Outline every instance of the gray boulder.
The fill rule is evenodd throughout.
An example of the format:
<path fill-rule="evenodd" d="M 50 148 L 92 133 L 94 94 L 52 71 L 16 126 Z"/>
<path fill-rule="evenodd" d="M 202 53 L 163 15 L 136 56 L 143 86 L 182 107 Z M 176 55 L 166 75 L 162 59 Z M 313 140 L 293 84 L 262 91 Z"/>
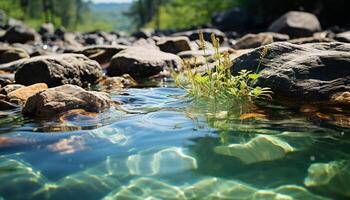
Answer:
<path fill-rule="evenodd" d="M 112 76 L 119 76 L 124 74 L 128 74 L 135 78 L 146 78 L 151 76 L 156 75 L 162 71 L 167 68 L 181 68 L 182 61 L 180 57 L 176 55 L 152 49 L 148 49 L 140 47 L 132 47 L 124 50 L 120 52 L 113 57 L 110 65 L 107 69 L 107 75 Z"/>
<path fill-rule="evenodd" d="M 333 42 L 334 43 L 315 43 L 299 45 L 295 45 L 287 42 L 277 42 L 256 49 L 240 56 L 233 60 L 232 73 L 235 74 L 244 69 L 255 72 L 259 71 L 261 75 L 256 84 L 262 87 L 269 87 L 273 91 L 275 96 L 288 98 L 293 100 L 298 99 L 306 101 L 319 101 L 328 100 L 333 94 L 344 91 L 350 91 L 350 44 Z M 261 53 L 265 49 L 269 50 L 262 60 Z M 261 60 L 261 65 L 259 69 L 257 68 Z"/>
<path fill-rule="evenodd" d="M 191 50 L 190 40 L 187 37 L 181 36 L 177 37 L 167 37 L 157 38 L 157 45 L 160 49 L 162 51 L 170 53 L 176 54 L 183 51 L 187 51 Z"/>
<path fill-rule="evenodd" d="M 46 83 L 50 87 L 58 86 L 65 84 L 73 84 L 77 85 L 82 86 L 86 85 L 90 83 L 95 83 L 98 79 L 102 77 L 102 69 L 99 64 L 95 61 L 91 60 L 84 55 L 76 54 L 60 54 L 62 55 L 39 56 L 31 58 L 21 63 L 18 67 L 18 69 L 15 74 L 15 79 L 16 83 L 24 85 L 31 85 L 37 83 Z"/>
<path fill-rule="evenodd" d="M 274 41 L 272 35 L 263 33 L 259 33 L 261 34 L 248 34 L 239 39 L 233 47 L 235 49 L 244 49 L 255 48 L 275 42 Z"/>
<path fill-rule="evenodd" d="M 89 46 L 85 47 L 79 51 L 75 52 L 76 53 L 84 54 L 86 56 L 91 59 L 96 61 L 101 64 L 107 63 L 110 62 L 113 56 L 123 50 L 127 48 L 127 46 L 123 45 L 91 45 L 93 46 Z"/>
<path fill-rule="evenodd" d="M 91 91 L 87 91 L 77 86 L 71 85 L 65 85 L 57 87 L 51 88 L 37 93 L 33 96 L 29 97 L 22 111 L 25 116 L 42 117 L 44 118 L 56 116 L 66 111 L 74 109 L 83 109 L 89 112 L 99 112 L 104 111 L 109 108 L 114 104 L 110 97 L 105 93 Z"/>
<path fill-rule="evenodd" d="M 26 43 L 32 41 L 34 41 L 38 39 L 38 35 L 36 31 L 34 29 L 27 27 L 23 25 L 16 25 L 11 27 L 5 32 L 7 33 L 1 38 L 9 43 Z"/>
<path fill-rule="evenodd" d="M 335 39 L 341 42 L 345 42 L 350 43 L 350 31 L 346 31 L 348 32 L 344 32 L 342 33 L 336 34 Z"/>
<path fill-rule="evenodd" d="M 293 38 L 304 37 L 312 36 L 315 32 L 321 31 L 321 26 L 319 21 L 316 16 L 310 13 L 297 11 L 290 11 L 275 21 L 269 26 L 268 31 L 272 32 L 276 32 L 280 33 L 287 34 Z"/>
<path fill-rule="evenodd" d="M 14 61 L 25 58 L 29 58 L 29 57 L 28 53 L 24 50 L 20 48 L 10 47 L 0 47 L 0 64 L 4 63 L 8 63 Z"/>

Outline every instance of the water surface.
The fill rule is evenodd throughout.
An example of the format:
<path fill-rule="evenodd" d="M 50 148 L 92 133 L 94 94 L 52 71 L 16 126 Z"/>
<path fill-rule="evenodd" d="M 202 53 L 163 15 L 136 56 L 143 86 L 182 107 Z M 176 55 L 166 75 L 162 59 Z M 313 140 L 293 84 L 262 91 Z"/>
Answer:
<path fill-rule="evenodd" d="M 129 89 L 120 93 L 116 92 L 112 93 L 112 99 L 123 102 L 122 106 L 97 115 L 70 114 L 54 121 L 36 121 L 22 117 L 19 110 L 1 114 L 0 123 L 0 199 L 229 199 L 350 199 L 350 168 L 349 129 L 339 127 L 308 114 L 301 114 L 294 109 L 277 106 L 268 106 L 264 108 L 266 117 L 258 118 L 239 119 L 239 115 L 225 112 L 211 113 L 207 105 L 197 103 L 188 98 L 184 90 L 163 83 L 158 87 L 153 87 Z"/>

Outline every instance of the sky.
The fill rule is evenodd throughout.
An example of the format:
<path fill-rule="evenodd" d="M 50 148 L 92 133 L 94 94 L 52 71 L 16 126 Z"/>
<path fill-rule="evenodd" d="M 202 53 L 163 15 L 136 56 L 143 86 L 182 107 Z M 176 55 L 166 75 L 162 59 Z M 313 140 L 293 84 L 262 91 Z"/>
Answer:
<path fill-rule="evenodd" d="M 110 2 L 115 3 L 120 3 L 131 2 L 134 0 L 92 0 L 92 2 L 97 3 L 112 3 Z"/>

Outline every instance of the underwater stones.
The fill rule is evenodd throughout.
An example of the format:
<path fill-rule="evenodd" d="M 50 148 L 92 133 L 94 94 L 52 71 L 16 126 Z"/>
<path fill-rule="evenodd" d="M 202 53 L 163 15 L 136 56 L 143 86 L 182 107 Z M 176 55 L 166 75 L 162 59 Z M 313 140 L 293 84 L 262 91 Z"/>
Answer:
<path fill-rule="evenodd" d="M 30 57 L 26 51 L 20 48 L 12 47 L 0 47 L 0 64 L 5 63 L 7 63 L 21 59 L 28 58 Z"/>
<path fill-rule="evenodd" d="M 330 101 L 331 101 L 332 104 L 341 105 L 350 106 L 350 93 L 348 90 L 347 92 L 343 92 L 337 93 L 332 96 Z"/>
<path fill-rule="evenodd" d="M 192 170 L 197 168 L 197 163 L 196 159 L 185 154 L 184 154 L 182 149 L 173 147 L 174 148 L 169 148 L 161 150 L 153 154 L 137 154 L 129 156 L 127 160 L 127 165 L 129 169 L 130 174 L 137 175 L 147 175 L 166 174 L 180 172 L 188 170 Z"/>
<path fill-rule="evenodd" d="M 308 170 L 308 174 L 304 181 L 304 183 L 307 187 L 319 189 L 319 190 L 333 193 L 349 198 L 350 196 L 349 186 L 350 184 L 350 162 L 346 160 L 342 160 L 340 161 L 335 161 L 328 163 L 315 163 L 310 166 Z"/>
<path fill-rule="evenodd" d="M 157 45 L 160 49 L 161 51 L 171 53 L 176 54 L 183 51 L 187 51 L 191 50 L 191 47 L 190 42 L 188 38 L 183 36 L 179 36 L 177 37 L 165 37 L 157 38 Z"/>
<path fill-rule="evenodd" d="M 223 155 L 235 157 L 241 161 L 246 164 L 251 164 L 266 161 L 270 161 L 280 159 L 284 157 L 289 153 L 296 150 L 284 141 L 276 137 L 270 136 L 259 135 L 248 142 L 244 144 L 233 144 L 226 146 L 218 146 L 214 148 L 215 153 Z"/>
<path fill-rule="evenodd" d="M 274 97 L 279 97 L 291 99 L 292 98 L 310 102 L 319 101 L 328 101 L 333 94 L 345 91 L 350 91 L 350 44 L 346 43 L 313 43 L 300 45 L 296 45 L 285 42 L 277 42 L 255 49 L 232 60 L 233 64 L 231 70 L 234 75 L 244 69 L 251 71 L 256 71 L 261 60 L 260 71 L 260 76 L 256 84 L 258 86 L 271 88 Z M 267 52 L 263 59 L 260 59 L 262 52 Z"/>
<path fill-rule="evenodd" d="M 87 91 L 77 86 L 71 85 L 64 85 L 57 87 L 51 88 L 41 92 L 37 93 L 29 98 L 26 103 L 22 111 L 23 114 L 27 116 L 40 117 L 53 117 L 58 115 L 66 111 L 74 109 L 84 109 L 90 112 L 100 112 L 105 110 L 109 108 L 115 104 L 106 93 L 90 91 Z"/>
<path fill-rule="evenodd" d="M 292 37 L 292 38 L 305 37 L 312 36 L 312 34 L 316 32 L 321 31 L 321 26 L 316 16 L 310 13 L 297 11 L 290 11 L 285 14 L 271 24 L 268 29 L 269 32 L 274 32 L 286 34 Z"/>
<path fill-rule="evenodd" d="M 84 55 L 76 54 L 63 54 L 59 55 L 39 56 L 28 59 L 20 64 L 16 73 L 15 72 L 15 77 L 16 83 L 27 85 L 31 85 L 37 83 L 46 83 L 49 87 L 53 87 L 65 84 L 73 84 L 81 86 L 86 85 L 90 83 L 95 83 L 98 79 L 102 77 L 102 70 L 99 64 L 95 61 L 91 60 Z"/>
<path fill-rule="evenodd" d="M 137 82 L 129 75 L 127 74 L 120 77 L 104 77 L 98 81 L 98 85 L 103 91 L 103 89 L 108 90 L 119 90 L 126 87 L 135 86 L 137 85 Z"/>
<path fill-rule="evenodd" d="M 185 188 L 184 189 L 184 193 L 187 199 L 241 199 L 239 200 L 247 199 L 251 199 L 252 195 L 256 192 L 256 189 L 242 183 L 227 180 L 218 178 L 206 178 L 201 180 L 194 184 Z"/>
<path fill-rule="evenodd" d="M 97 129 L 91 131 L 91 134 L 100 138 L 105 139 L 112 143 L 113 144 L 118 144 L 123 145 L 127 143 L 129 138 L 128 137 L 124 135 L 122 131 L 116 128 L 104 127 Z"/>
<path fill-rule="evenodd" d="M 128 186 L 124 187 L 118 191 L 114 192 L 102 199 L 107 200 L 119 199 L 128 200 L 134 200 L 155 199 L 174 200 L 181 199 L 185 199 L 182 191 L 178 187 L 174 186 L 168 184 L 155 179 L 147 178 L 140 178 L 131 181 Z"/>
<path fill-rule="evenodd" d="M 9 93 L 8 92 L 7 98 L 11 99 L 12 100 L 18 100 L 22 103 L 24 104 L 30 96 L 31 96 L 41 91 L 48 89 L 48 86 L 44 83 L 39 83 L 28 86 L 19 88 Z"/>
<path fill-rule="evenodd" d="M 112 76 L 119 76 L 124 74 L 128 74 L 134 78 L 146 78 L 151 76 L 156 75 L 162 71 L 166 68 L 181 68 L 182 62 L 181 58 L 178 56 L 173 54 L 167 53 L 157 50 L 140 47 L 130 47 L 118 53 L 113 57 L 110 65 L 107 69 L 107 75 Z"/>
<path fill-rule="evenodd" d="M 73 154 L 77 152 L 84 151 L 88 149 L 85 139 L 81 136 L 79 136 L 73 135 L 68 138 L 64 138 L 53 144 L 48 145 L 47 148 L 51 151 L 56 152 L 62 154 Z"/>

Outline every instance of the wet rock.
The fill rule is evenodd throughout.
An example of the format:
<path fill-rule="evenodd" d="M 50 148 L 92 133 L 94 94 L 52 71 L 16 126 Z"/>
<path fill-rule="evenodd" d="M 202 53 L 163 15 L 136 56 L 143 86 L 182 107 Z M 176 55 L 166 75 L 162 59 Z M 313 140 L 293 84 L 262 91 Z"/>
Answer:
<path fill-rule="evenodd" d="M 337 93 L 332 96 L 330 101 L 332 104 L 341 105 L 350 106 L 350 92 L 339 92 L 341 93 Z"/>
<path fill-rule="evenodd" d="M 100 80 L 99 79 L 98 86 L 102 87 L 101 88 L 101 89 L 112 90 L 118 90 L 126 87 L 135 86 L 137 85 L 137 82 L 129 75 L 124 75 L 120 77 L 105 77 Z"/>
<path fill-rule="evenodd" d="M 345 160 L 340 161 L 335 161 L 328 163 L 316 163 L 311 165 L 308 170 L 308 174 L 303 183 L 308 187 L 312 188 L 316 188 L 323 191 L 329 192 L 349 198 L 350 196 L 350 192 L 348 189 L 350 182 L 350 162 Z"/>
<path fill-rule="evenodd" d="M 350 31 L 346 31 L 348 32 L 344 32 L 342 33 L 336 34 L 335 39 L 341 42 L 345 42 L 350 43 Z"/>
<path fill-rule="evenodd" d="M 22 103 L 24 104 L 30 96 L 32 96 L 37 93 L 44 90 L 48 89 L 48 88 L 47 84 L 43 83 L 38 83 L 33 85 L 25 87 L 21 87 L 9 93 L 8 93 L 7 97 L 10 99 L 17 99 Z"/>
<path fill-rule="evenodd" d="M 146 78 L 160 73 L 163 69 L 168 68 L 181 68 L 182 61 L 180 57 L 176 55 L 156 50 L 142 48 L 140 47 L 131 47 L 133 48 L 128 48 L 120 52 L 113 57 L 110 65 L 107 69 L 107 75 L 112 76 L 119 76 L 124 74 L 128 74 L 135 78 Z"/>
<path fill-rule="evenodd" d="M 94 46 L 90 46 L 86 47 L 79 51 L 75 52 L 76 53 L 84 54 L 86 56 L 91 59 L 96 61 L 101 64 L 107 63 L 110 62 L 113 56 L 123 50 L 127 48 L 127 46 L 123 45 L 92 45 Z"/>
<path fill-rule="evenodd" d="M 211 35 L 214 34 L 216 38 L 219 38 L 220 42 L 221 43 L 222 43 L 226 40 L 226 36 L 224 33 L 217 29 L 212 29 L 208 28 L 206 29 L 202 29 L 187 31 L 183 32 L 179 32 L 172 35 L 173 36 L 184 36 L 188 37 L 191 41 L 194 41 L 199 39 L 199 33 L 202 32 L 204 37 L 204 40 L 210 42 L 211 42 Z"/>
<path fill-rule="evenodd" d="M 265 136 L 261 135 L 254 138 L 245 144 L 233 144 L 226 146 L 218 146 L 214 148 L 214 151 L 219 154 L 224 155 L 231 156 L 235 157 L 241 161 L 246 164 L 251 164 L 259 162 L 276 160 L 285 157 L 289 153 L 295 151 L 295 149 L 289 145 L 289 144 L 282 140 L 272 136 Z"/>
<path fill-rule="evenodd" d="M 18 108 L 18 105 L 15 104 L 2 99 L 0 101 L 0 110 L 9 110 Z"/>
<path fill-rule="evenodd" d="M 89 112 L 100 112 L 105 110 L 109 108 L 114 105 L 113 101 L 110 98 L 106 93 L 87 91 L 77 86 L 71 85 L 65 85 L 57 87 L 51 88 L 41 92 L 37 93 L 29 98 L 26 103 L 22 111 L 23 114 L 27 116 L 42 117 L 53 117 L 58 115 L 66 111 L 74 109 L 84 109 Z"/>
<path fill-rule="evenodd" d="M 3 39 L 9 43 L 28 43 L 26 42 L 34 41 L 38 38 L 38 34 L 36 33 L 34 29 L 27 27 L 23 25 L 15 25 L 17 26 L 13 26 L 8 29 L 3 37 Z"/>
<path fill-rule="evenodd" d="M 313 33 L 321 30 L 321 26 L 316 16 L 310 13 L 297 11 L 290 11 L 278 19 L 269 26 L 268 31 L 272 32 L 276 32 L 286 34 L 292 37 L 292 38 L 305 37 L 312 36 Z"/>
<path fill-rule="evenodd" d="M 315 43 L 300 45 L 296 45 L 285 42 L 278 42 L 258 48 L 239 57 L 233 60 L 232 73 L 236 74 L 243 69 L 251 71 L 256 71 L 260 61 L 261 60 L 261 65 L 259 69 L 260 73 L 260 77 L 255 85 L 263 87 L 269 87 L 273 92 L 275 97 L 293 98 L 309 102 L 318 101 L 328 101 L 331 96 L 336 93 L 350 90 L 350 52 L 350 45 L 346 43 Z M 260 58 L 263 51 L 266 54 L 262 60 Z"/>
<path fill-rule="evenodd" d="M 179 36 L 180 37 L 166 37 L 158 38 L 156 43 L 160 50 L 166 52 L 176 54 L 183 51 L 187 51 L 191 50 L 190 42 L 188 38 Z"/>
<path fill-rule="evenodd" d="M 261 34 L 248 34 L 241 38 L 237 41 L 233 48 L 236 49 L 246 49 L 255 48 L 275 42 L 274 41 L 272 35 L 264 33 L 259 33 Z"/>
<path fill-rule="evenodd" d="M 39 56 L 30 59 L 24 62 L 19 66 L 15 76 L 16 83 L 27 85 L 31 85 L 37 83 L 46 83 L 50 87 L 58 86 L 65 84 L 73 84 L 81 86 L 86 85 L 90 83 L 95 83 L 98 79 L 102 77 L 102 70 L 99 64 L 95 61 L 88 59 L 86 56 L 78 54 L 63 54 L 61 55 Z"/>
<path fill-rule="evenodd" d="M 0 94 L 2 94 L 7 95 L 13 91 L 14 91 L 21 88 L 25 87 L 24 85 L 18 84 L 11 84 L 7 85 L 0 89 Z"/>
<path fill-rule="evenodd" d="M 28 53 L 24 50 L 20 48 L 8 47 L 0 47 L 0 64 L 15 61 L 20 59 L 29 58 L 29 57 Z"/>

